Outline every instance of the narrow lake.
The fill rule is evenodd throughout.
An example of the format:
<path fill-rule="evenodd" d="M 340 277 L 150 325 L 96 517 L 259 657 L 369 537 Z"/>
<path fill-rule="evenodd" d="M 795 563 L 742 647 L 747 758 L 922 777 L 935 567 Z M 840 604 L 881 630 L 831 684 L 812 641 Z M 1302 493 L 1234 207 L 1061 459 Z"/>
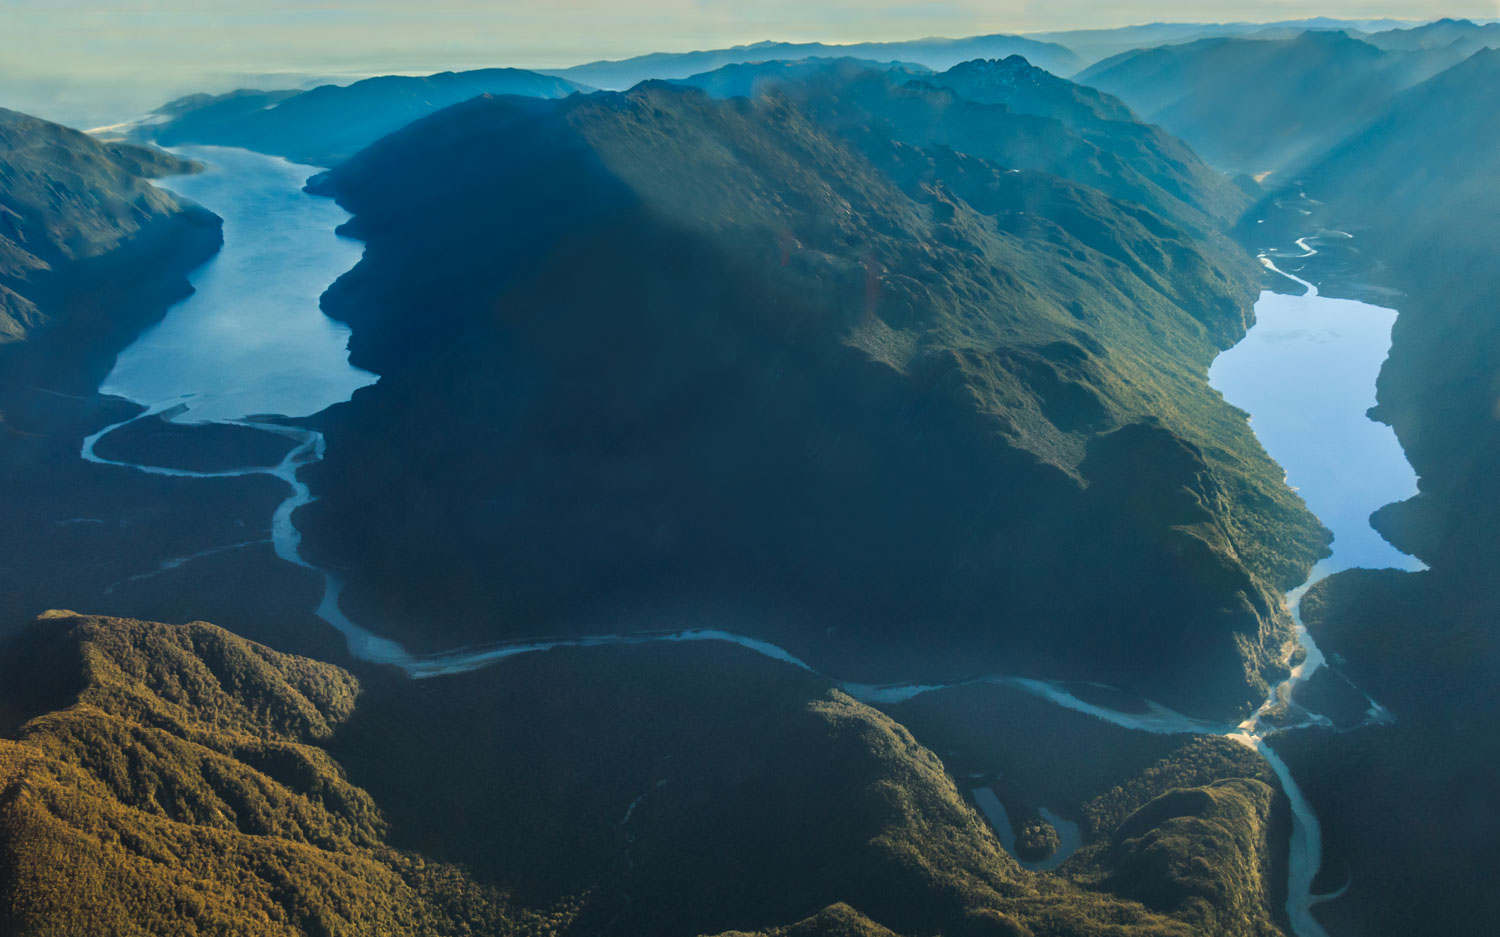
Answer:
<path fill-rule="evenodd" d="M 172 152 L 207 164 L 207 172 L 159 180 L 159 186 L 201 204 L 223 218 L 224 248 L 189 277 L 196 291 L 169 311 L 164 319 L 123 352 L 99 390 L 152 407 L 179 400 L 188 405 L 179 422 L 235 419 L 255 415 L 307 416 L 348 398 L 356 388 L 375 382 L 376 376 L 350 366 L 347 359 L 348 328 L 321 314 L 318 298 L 333 281 L 356 264 L 363 252 L 359 242 L 337 236 L 333 230 L 350 216 L 331 200 L 302 193 L 304 181 L 320 169 L 239 149 L 218 147 L 181 147 Z"/>
<path fill-rule="evenodd" d="M 1389 350 L 1396 311 L 1356 301 L 1325 298 L 1308 282 L 1282 273 L 1304 290 L 1299 296 L 1265 291 L 1255 305 L 1256 323 L 1241 342 L 1218 356 L 1209 371 L 1210 384 L 1230 403 L 1250 413 L 1253 432 L 1270 455 L 1285 468 L 1288 484 L 1298 491 L 1312 512 L 1334 533 L 1333 554 L 1318 564 L 1309 582 L 1336 571 L 1353 567 L 1421 569 L 1421 562 L 1389 545 L 1369 524 L 1369 515 L 1380 506 L 1415 495 L 1417 479 L 1390 427 L 1370 420 L 1365 412 L 1375 404 L 1376 379 Z"/>

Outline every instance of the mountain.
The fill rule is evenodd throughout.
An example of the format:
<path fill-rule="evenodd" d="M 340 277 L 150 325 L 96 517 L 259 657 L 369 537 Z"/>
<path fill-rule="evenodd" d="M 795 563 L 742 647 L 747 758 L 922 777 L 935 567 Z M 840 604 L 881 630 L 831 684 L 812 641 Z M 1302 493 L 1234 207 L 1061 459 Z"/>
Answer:
<path fill-rule="evenodd" d="M 960 64 L 925 81 L 953 89 L 964 99 L 986 104 L 1001 104 L 1013 113 L 1054 119 L 1075 133 L 1094 151 L 1085 162 L 1076 158 L 1064 160 L 1055 153 L 1046 154 L 1052 172 L 1083 182 L 1116 196 L 1142 203 L 1159 214 L 1207 233 L 1234 222 L 1245 208 L 1245 197 L 1220 174 L 1205 164 L 1188 146 L 1155 126 L 1144 123 L 1119 99 L 1085 85 L 1058 78 L 1015 55 L 1002 61 L 978 60 Z M 1020 165 L 1012 156 L 1010 165 Z"/>
<path fill-rule="evenodd" d="M 1341 32 L 1310 31 L 1291 39 L 1217 38 L 1124 53 L 1095 64 L 1077 76 L 1078 81 L 1118 96 L 1145 118 L 1184 140 L 1209 162 L 1228 171 L 1255 174 L 1290 170 L 1322 153 L 1377 115 L 1394 94 L 1440 71 L 1455 60 L 1441 52 L 1388 52 Z"/>
<path fill-rule="evenodd" d="M 1108 833 L 1071 876 L 1028 873 L 1006 854 L 934 753 L 888 716 L 787 665 L 734 648 L 677 645 L 534 655 L 492 671 L 416 683 L 374 672 L 365 680 L 331 665 L 278 653 L 201 622 L 178 626 L 52 611 L 6 648 L 0 685 L 0 927 L 17 937 L 72 932 L 167 935 L 217 933 L 588 934 L 688 935 L 736 928 L 814 935 L 903 933 L 1259 937 L 1275 933 L 1263 874 L 1277 802 L 1253 756 L 1235 745 L 1164 740 L 1166 757 L 1139 759 L 1097 808 Z M 1205 908 L 1207 895 L 1239 910 L 1221 918 Z"/>
<path fill-rule="evenodd" d="M 969 140 L 1043 161 L 1066 125 L 960 99 L 949 89 L 895 85 L 876 77 L 846 86 L 846 96 L 774 94 L 724 100 L 663 83 L 558 101 L 480 98 L 411 125 L 310 183 L 355 213 L 345 231 L 366 241 L 365 260 L 324 295 L 325 311 L 352 324 L 351 360 L 383 377 L 323 418 L 329 453 L 308 475 L 320 498 L 297 516 L 310 555 L 350 574 L 343 605 L 354 618 L 419 650 L 563 631 L 613 631 L 711 622 L 779 642 L 827 672 L 876 680 L 954 677 L 985 669 L 1089 676 L 1197 710 L 1242 711 L 1276 671 L 1287 624 L 1278 598 L 1323 550 L 1326 538 L 1235 413 L 1203 381 L 1208 361 L 1242 332 L 1258 283 L 1251 261 L 1224 238 L 1196 237 L 1140 205 L 1036 169 L 1015 170 L 967 151 Z"/>
<path fill-rule="evenodd" d="M 1486 47 L 1500 47 L 1500 22 L 1491 22 L 1481 26 L 1469 20 L 1445 18 L 1415 28 L 1386 30 L 1368 35 L 1367 41 L 1380 48 L 1388 50 L 1428 50 L 1467 55 Z"/>
<path fill-rule="evenodd" d="M 332 165 L 409 122 L 447 106 L 483 94 L 511 94 L 539 97 L 562 97 L 584 88 L 569 81 L 511 67 L 459 72 L 446 72 L 422 77 L 384 76 L 361 80 L 345 86 L 329 84 L 306 90 L 263 91 L 241 90 L 219 95 L 196 95 L 173 101 L 133 128 L 132 135 L 164 145 L 206 144 L 242 147 L 314 165 Z"/>
<path fill-rule="evenodd" d="M 1395 426 L 1410 460 L 1421 478 L 1422 494 L 1407 506 L 1383 512 L 1390 531 L 1432 565 L 1473 567 L 1477 559 L 1471 549 L 1494 534 L 1494 520 L 1486 513 L 1490 502 L 1468 488 L 1484 481 L 1474 444 L 1496 434 L 1492 412 L 1478 402 L 1488 399 L 1500 359 L 1490 355 L 1500 324 L 1477 311 L 1487 309 L 1494 293 L 1489 279 L 1475 274 L 1494 267 L 1493 248 L 1500 229 L 1495 183 L 1500 182 L 1500 155 L 1489 147 L 1500 135 L 1483 116 L 1500 103 L 1500 50 L 1487 49 L 1396 98 L 1383 114 L 1303 174 L 1308 193 L 1323 203 L 1318 216 L 1347 223 L 1364 255 L 1380 259 L 1403 294 L 1392 355 L 1382 372 L 1377 415 Z M 1473 405 L 1453 408 L 1440 401 L 1469 400 Z M 1460 342 L 1464 355 L 1452 356 Z"/>
<path fill-rule="evenodd" d="M 246 932 L 287 935 L 400 925 L 405 933 L 446 934 L 466 925 L 488 926 L 497 934 L 508 910 L 504 895 L 469 880 L 458 870 L 397 853 L 382 844 L 387 825 L 366 793 L 351 785 L 321 747 L 353 709 L 358 685 L 351 676 L 326 663 L 286 657 L 202 623 L 181 627 L 52 613 L 7 650 L 0 741 L 0 929 L 15 935 L 62 933 L 175 934 Z"/>
<path fill-rule="evenodd" d="M 51 372 L 58 386 L 77 387 L 102 377 L 115 353 L 187 290 L 182 274 L 215 251 L 219 243 L 218 220 L 208 212 L 179 200 L 148 182 L 153 177 L 194 170 L 192 165 L 162 152 L 125 144 L 104 144 L 78 131 L 0 108 L 0 354 L 6 383 L 34 379 L 39 372 Z"/>
<path fill-rule="evenodd" d="M 893 77 L 930 75 L 932 70 L 922 66 L 899 62 L 883 63 L 847 57 L 837 58 L 810 57 L 806 59 L 789 61 L 785 60 L 730 64 L 705 72 L 679 79 L 673 79 L 672 83 L 698 88 L 717 98 L 750 97 L 769 87 L 801 83 L 828 73 L 832 70 L 841 70 L 849 73 L 886 72 Z"/>
<path fill-rule="evenodd" d="M 1054 117 L 1071 127 L 1094 126 L 1104 122 L 1134 122 L 1137 118 L 1121 100 L 1090 87 L 1072 82 L 1031 65 L 1023 56 L 1011 56 L 1001 60 L 976 60 L 960 63 L 941 73 L 934 81 L 959 92 L 963 98 L 984 103 L 1002 104 L 1019 113 Z"/>
<path fill-rule="evenodd" d="M 877 135 L 923 147 L 941 146 L 988 159 L 1007 168 L 1044 171 L 1090 185 L 1110 195 L 1137 202 L 1208 241 L 1222 240 L 1222 228 L 1239 217 L 1249 199 L 1182 144 L 1158 129 L 1140 122 L 1119 99 L 1056 77 L 1016 55 L 1004 60 L 974 60 L 940 73 L 915 73 L 904 68 L 871 69 L 852 59 L 727 67 L 679 82 L 721 97 L 770 92 L 796 99 L 801 110 L 835 132 Z"/>
<path fill-rule="evenodd" d="M 1342 660 L 1344 672 L 1394 712 L 1395 723 L 1377 733 L 1287 740 L 1286 753 L 1322 820 L 1337 872 L 1350 880 L 1349 898 L 1328 907 L 1329 932 L 1379 935 L 1483 932 L 1500 912 L 1485 872 L 1500 861 L 1500 790 L 1493 767 L 1500 759 L 1500 709 L 1492 689 L 1500 679 L 1500 484 L 1494 468 L 1500 458 L 1500 383 L 1500 272 L 1495 251 L 1500 232 L 1500 50 L 1482 50 L 1458 65 L 1396 97 L 1382 114 L 1308 170 L 1297 186 L 1308 195 L 1304 229 L 1338 228 L 1369 269 L 1363 276 L 1387 288 L 1399 313 L 1371 416 L 1391 424 L 1420 480 L 1416 497 L 1378 510 L 1371 520 L 1390 541 L 1420 557 L 1431 568 L 1423 572 L 1359 571 L 1335 577 L 1309 596 L 1302 614 L 1322 647 Z M 1419 910 L 1403 897 L 1430 888 L 1450 889 L 1465 899 Z"/>
<path fill-rule="evenodd" d="M 71 129 L 9 111 L 0 111 L 0 488 L 0 636 L 7 636 L 54 603 L 101 600 L 114 583 L 217 544 L 247 540 L 245 521 L 262 525 L 282 495 L 274 486 L 225 484 L 216 491 L 187 491 L 179 503 L 170 496 L 174 481 L 87 463 L 78 456 L 84 437 L 139 412 L 132 403 L 95 392 L 119 353 L 192 291 L 187 274 L 214 256 L 222 241 L 218 217 L 151 184 L 153 177 L 197 171 L 198 166 L 157 150 L 103 141 Z M 259 603 L 235 585 L 250 567 L 239 553 L 240 568 L 223 570 L 211 592 L 249 611 Z M 183 593 L 168 585 L 155 609 L 164 614 Z M 139 608 L 127 596 L 114 595 L 115 608 Z M 264 568 L 276 563 L 267 547 Z"/>
<path fill-rule="evenodd" d="M 1357 36 L 1376 30 L 1395 32 L 1409 28 L 1409 23 L 1399 20 L 1355 20 L 1316 17 L 1307 19 L 1262 23 L 1153 23 L 1109 29 L 1080 29 L 1028 34 L 1030 38 L 1061 44 L 1081 57 L 1088 66 L 1108 58 L 1137 50 L 1169 45 L 1179 45 L 1206 39 L 1241 37 L 1261 39 L 1289 39 L 1309 30 L 1326 31 L 1341 31 Z"/>
<path fill-rule="evenodd" d="M 1002 58 L 1019 54 L 1042 68 L 1060 75 L 1069 75 L 1079 70 L 1083 64 L 1067 47 L 1020 36 L 990 35 L 956 39 L 935 38 L 907 41 L 841 44 L 766 41 L 724 49 L 678 53 L 655 53 L 614 61 L 601 61 L 546 72 L 578 83 L 609 90 L 625 90 L 643 81 L 679 79 L 737 64 L 795 61 L 811 58 L 849 58 L 895 63 L 910 63 L 939 71 L 975 58 Z"/>

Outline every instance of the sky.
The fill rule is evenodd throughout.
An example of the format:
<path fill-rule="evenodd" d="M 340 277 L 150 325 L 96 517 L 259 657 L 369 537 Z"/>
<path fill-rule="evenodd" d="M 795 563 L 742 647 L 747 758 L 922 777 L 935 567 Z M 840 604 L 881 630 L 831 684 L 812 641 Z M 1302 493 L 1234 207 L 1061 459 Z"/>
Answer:
<path fill-rule="evenodd" d="M 1432 19 L 1440 15 L 1500 18 L 1500 0 L 1455 0 L 1443 6 L 1409 0 L 1154 0 L 1036 0 L 940 0 L 916 3 L 881 0 L 346 0 L 0 0 L 0 106 L 16 106 L 10 100 L 55 98 L 58 106 L 97 104 L 101 111 L 168 92 L 220 89 L 255 78 L 263 85 L 303 78 L 503 65 L 526 67 L 562 66 L 653 51 L 683 51 L 771 39 L 841 42 L 1118 26 L 1146 22 L 1272 21 L 1313 17 Z"/>

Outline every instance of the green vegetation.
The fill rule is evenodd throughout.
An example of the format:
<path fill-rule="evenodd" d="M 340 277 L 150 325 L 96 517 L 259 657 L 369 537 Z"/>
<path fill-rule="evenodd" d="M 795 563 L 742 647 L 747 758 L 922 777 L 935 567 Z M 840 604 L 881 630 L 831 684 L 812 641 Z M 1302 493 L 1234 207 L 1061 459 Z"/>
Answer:
<path fill-rule="evenodd" d="M 713 621 L 773 639 L 831 673 L 877 680 L 953 676 L 978 668 L 1087 676 L 1199 711 L 1244 711 L 1278 671 L 1287 624 L 1278 599 L 1323 551 L 1326 538 L 1246 427 L 1203 380 L 1210 359 L 1242 333 L 1257 284 L 1254 263 L 1221 234 L 1197 236 L 1144 206 L 1061 176 L 1007 166 L 1011 157 L 1096 177 L 1109 135 L 963 98 L 950 89 L 834 70 L 819 85 L 727 101 L 665 84 L 556 101 L 481 98 L 397 132 L 312 184 L 356 213 L 347 231 L 368 241 L 365 261 L 325 295 L 326 311 L 353 324 L 352 357 L 383 380 L 328 416 L 329 459 L 309 472 L 321 497 L 298 517 L 318 562 L 352 571 L 345 606 L 358 621 L 422 649 L 532 634 Z M 1152 175 L 1164 213 L 1209 219 L 1238 193 L 1163 189 L 1196 173 L 1148 150 L 1129 153 L 1134 179 Z"/>
<path fill-rule="evenodd" d="M 648 646 L 532 655 L 490 670 L 417 683 L 373 671 L 364 686 L 335 666 L 277 653 L 204 623 L 174 626 L 54 612 L 6 649 L 0 746 L 0 927 L 8 934 L 560 934 L 692 934 L 799 922 L 778 934 L 1021 933 L 1055 937 L 1260 933 L 1180 902 L 1157 913 L 1105 890 L 1140 890 L 1145 900 L 1166 906 L 1162 894 L 1244 884 L 1191 868 L 1151 893 L 1152 870 L 1179 847 L 1217 862 L 1216 837 L 1266 838 L 1265 811 L 1235 811 L 1229 794 L 1252 798 L 1254 782 L 1219 781 L 1205 789 L 1214 809 L 1163 809 L 1154 786 L 1102 854 L 1100 891 L 1019 869 L 960 795 L 940 761 L 902 726 L 797 669 L 728 646 Z"/>
<path fill-rule="evenodd" d="M 682 79 L 679 83 L 703 89 L 716 97 L 781 95 L 793 98 L 801 109 L 846 134 L 862 118 L 884 118 L 875 132 L 919 146 L 949 146 L 1007 168 L 1035 170 L 1081 182 L 1121 199 L 1137 202 L 1210 242 L 1222 238 L 1221 227 L 1238 219 L 1247 197 L 1179 141 L 1158 128 L 1141 123 L 1121 101 L 1098 90 L 1066 81 L 1014 54 L 1006 59 L 965 61 L 939 74 L 897 63 L 882 66 L 850 59 L 734 65 Z M 938 87 L 957 94 L 933 94 Z"/>
<path fill-rule="evenodd" d="M 549 933 L 568 916 L 512 912 L 496 891 L 465 880 L 460 871 L 394 852 L 380 843 L 385 826 L 367 795 L 350 785 L 318 745 L 353 708 L 357 687 L 351 676 L 329 665 L 285 657 L 202 623 L 180 627 L 53 613 L 6 655 L 5 696 L 12 713 L 46 705 L 63 707 L 34 717 L 0 745 L 0 931 L 17 935 L 341 934 L 392 931 L 409 934 Z"/>

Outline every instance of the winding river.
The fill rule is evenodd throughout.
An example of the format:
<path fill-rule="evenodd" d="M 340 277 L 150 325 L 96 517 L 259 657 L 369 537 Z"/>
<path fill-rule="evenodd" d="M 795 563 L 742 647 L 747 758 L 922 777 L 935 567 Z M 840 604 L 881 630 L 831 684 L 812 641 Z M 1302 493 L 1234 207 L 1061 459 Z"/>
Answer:
<path fill-rule="evenodd" d="M 313 168 L 232 148 L 184 148 L 178 152 L 212 164 L 208 173 L 163 180 L 160 185 L 203 204 L 224 218 L 225 247 L 192 277 L 196 290 L 122 355 L 100 390 L 142 403 L 144 412 L 85 438 L 80 455 L 86 460 L 154 474 L 202 478 L 268 474 L 289 487 L 270 524 L 276 555 L 322 576 L 324 587 L 317 615 L 344 635 L 355 658 L 398 667 L 417 680 L 483 668 L 516 655 L 563 647 L 600 647 L 661 642 L 726 641 L 811 672 L 810 665 L 770 642 L 715 629 L 586 636 L 493 645 L 419 657 L 351 621 L 340 609 L 341 580 L 304 560 L 293 512 L 313 499 L 298 471 L 323 456 L 325 440 L 315 430 L 283 425 L 266 418 L 307 416 L 342 400 L 376 378 L 348 365 L 346 330 L 322 315 L 317 302 L 324 288 L 358 261 L 359 245 L 336 237 L 332 230 L 348 216 L 332 202 L 304 194 L 300 187 Z M 1334 551 L 1288 599 L 1301 659 L 1255 714 L 1235 725 L 1189 717 L 1147 700 L 1142 711 L 1122 712 L 1079 698 L 1059 683 L 1000 673 L 965 682 L 1005 686 L 1137 732 L 1223 736 L 1258 750 L 1279 778 L 1292 810 L 1287 913 L 1297 937 L 1326 937 L 1311 908 L 1333 895 L 1314 895 L 1312 885 L 1322 860 L 1319 823 L 1289 771 L 1265 740 L 1274 733 L 1332 724 L 1319 714 L 1284 709 L 1295 687 L 1323 665 L 1323 656 L 1296 616 L 1301 592 L 1323 575 L 1354 566 L 1417 568 L 1416 562 L 1391 548 L 1368 525 L 1370 510 L 1413 493 L 1416 481 L 1389 429 L 1367 420 L 1376 375 L 1388 351 L 1395 311 L 1322 296 L 1307 282 L 1283 273 L 1304 289 L 1300 296 L 1265 291 L 1256 304 L 1257 323 L 1243 341 L 1215 360 L 1209 379 L 1228 401 L 1251 413 L 1256 434 L 1313 510 L 1335 534 Z M 97 441 L 124 425 L 160 415 L 177 421 L 230 423 L 290 437 L 296 443 L 277 466 L 202 472 L 109 460 L 95 452 Z M 892 703 L 958 685 L 874 685 L 840 681 L 846 692 L 869 703 Z M 1062 850 L 1038 867 L 1053 868 L 1066 860 L 1080 837 L 1066 834 Z M 1391 718 L 1371 700 L 1365 725 Z M 1002 809 L 985 811 L 998 828 L 1008 824 Z M 1069 822 L 1048 812 L 1047 818 L 1067 834 Z M 1316 252 L 1308 237 L 1298 242 L 1304 257 Z M 1278 274 L 1274 257 L 1262 262 Z"/>

